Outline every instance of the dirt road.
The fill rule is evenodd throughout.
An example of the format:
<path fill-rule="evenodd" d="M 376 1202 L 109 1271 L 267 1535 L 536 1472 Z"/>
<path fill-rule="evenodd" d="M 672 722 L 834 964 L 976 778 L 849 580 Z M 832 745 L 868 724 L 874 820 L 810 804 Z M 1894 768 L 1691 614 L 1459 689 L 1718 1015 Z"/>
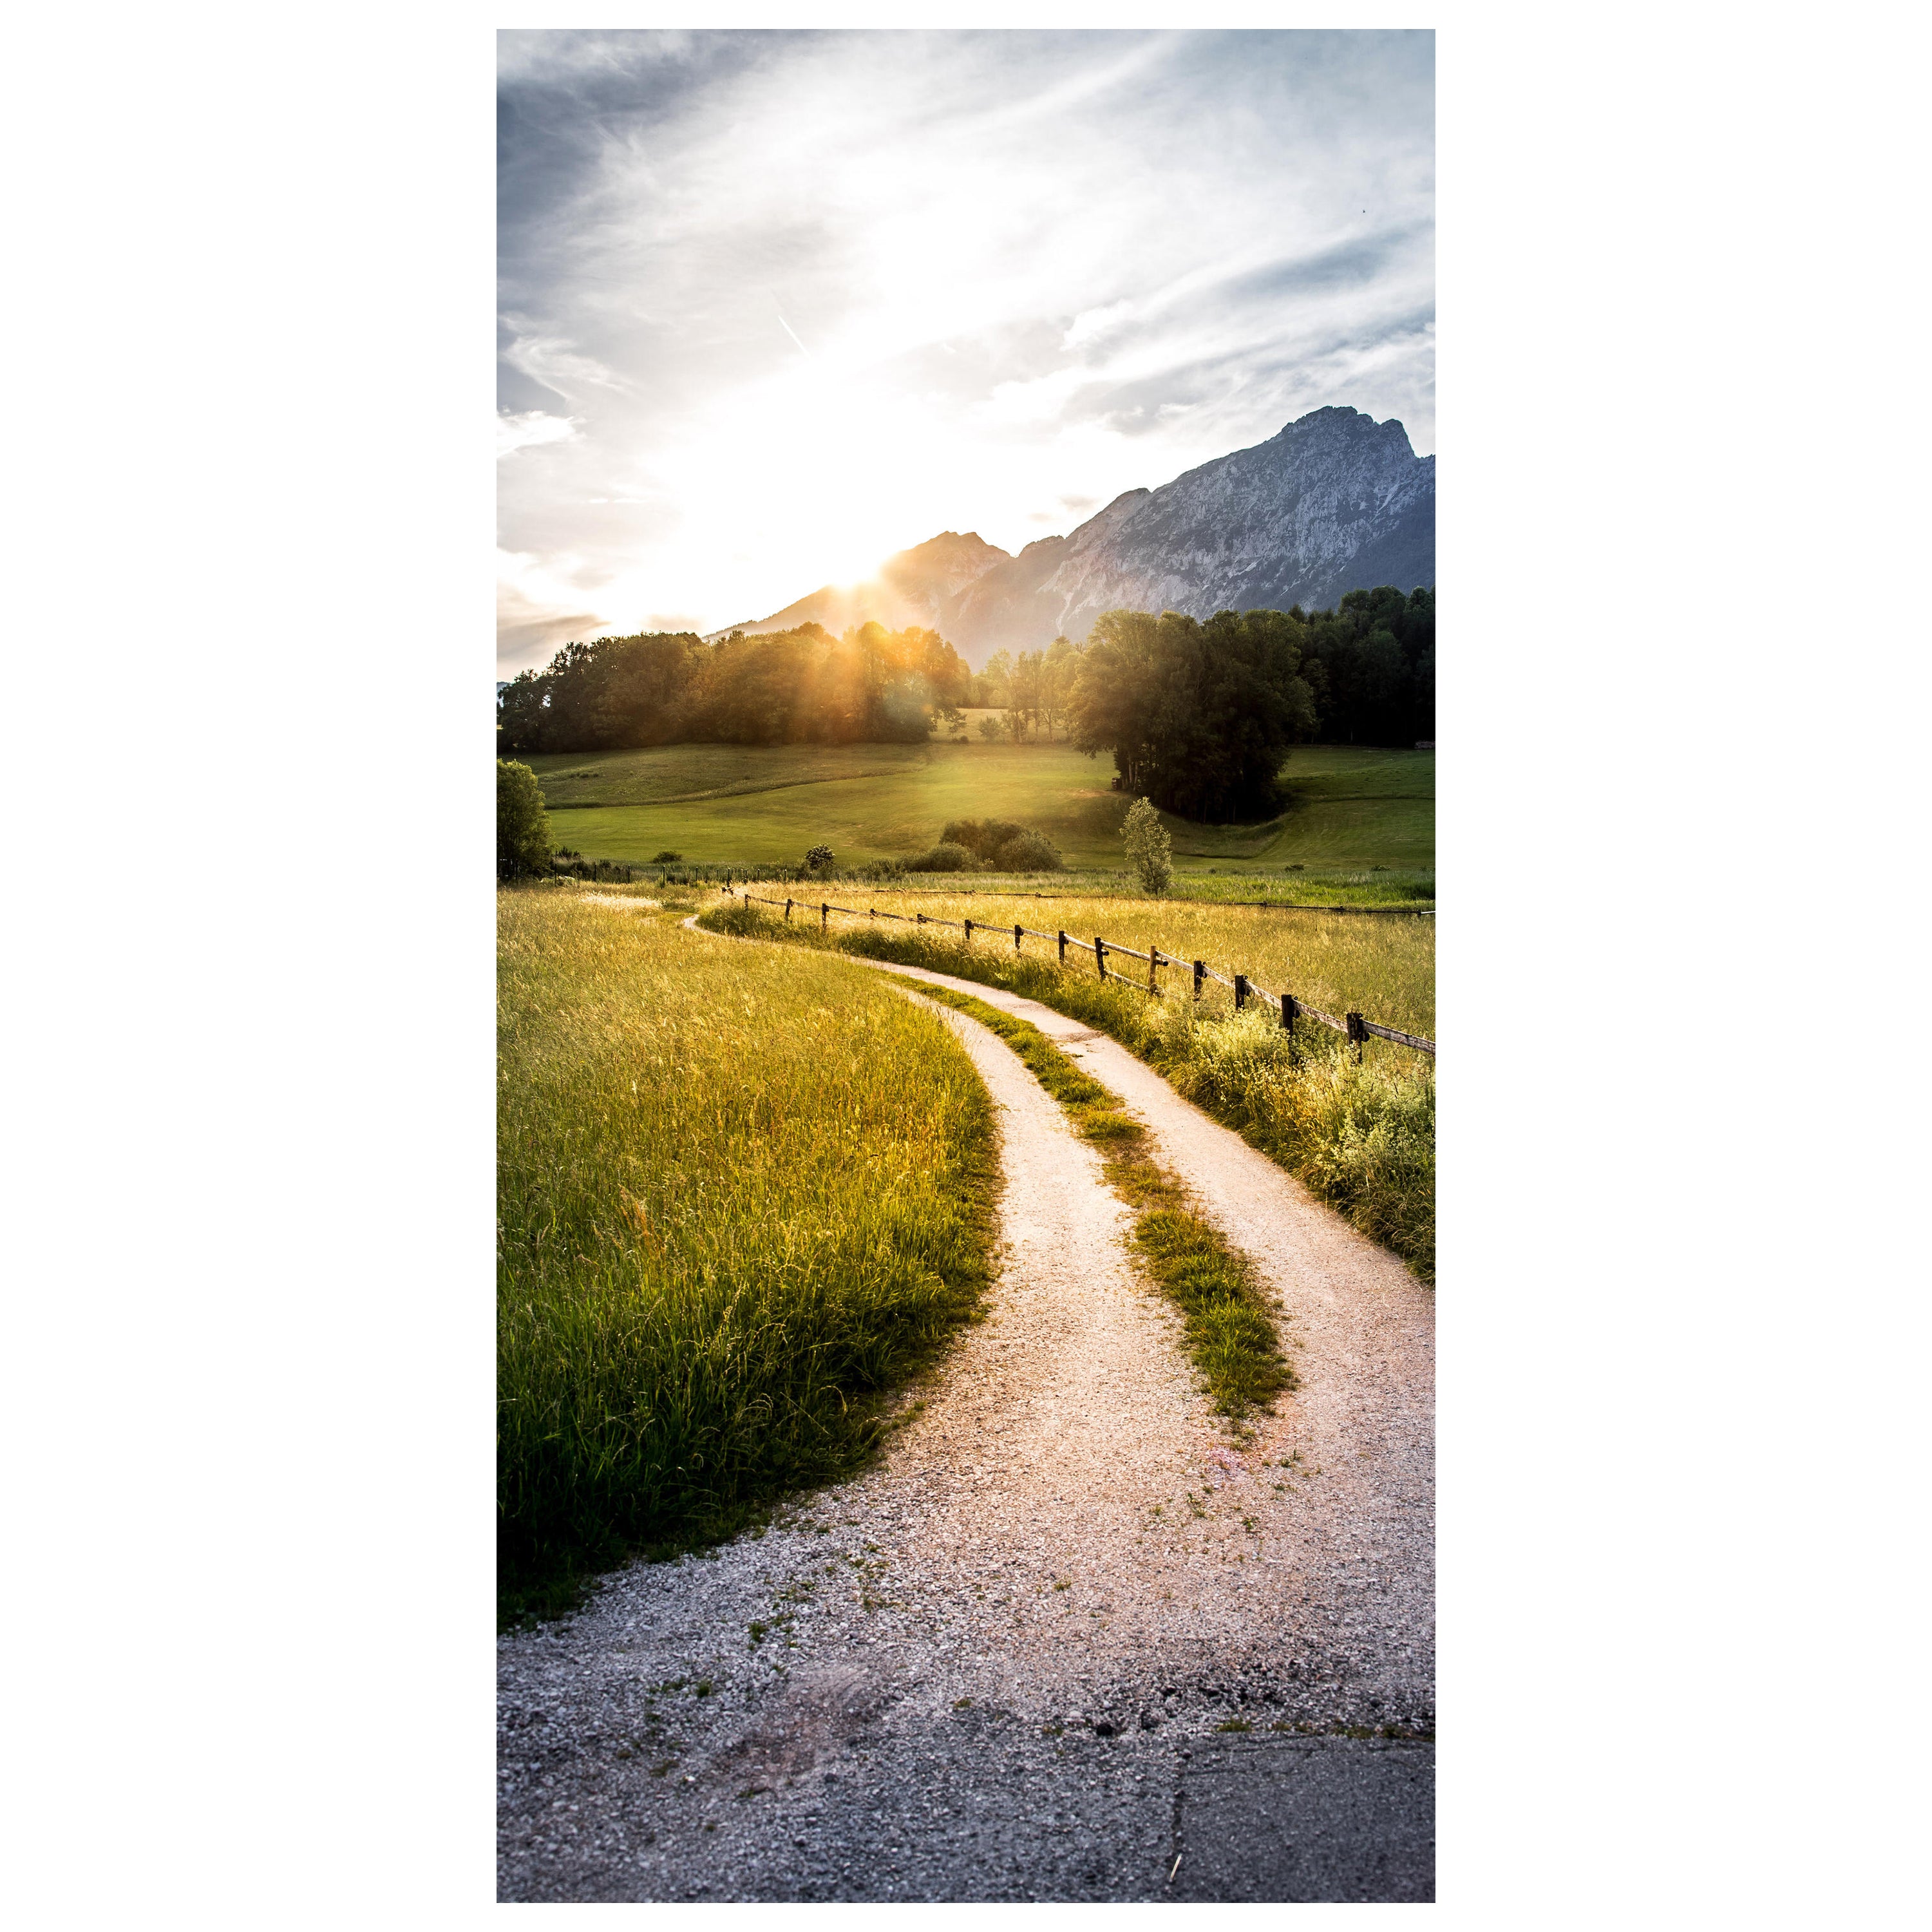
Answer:
<path fill-rule="evenodd" d="M 1409 1738 L 1433 1728 L 1432 1298 L 1405 1270 L 1109 1040 L 1035 1003 L 964 982 L 946 981 L 1030 1019 L 1124 1098 L 1228 1238 L 1252 1256 L 1274 1294 L 1301 1385 L 1240 1446 L 1194 1389 L 1168 1306 L 1138 1278 L 1121 1241 L 1128 1219 L 1101 1178 L 1099 1160 L 1003 1042 L 943 1007 L 1002 1111 L 1005 1262 L 985 1322 L 964 1334 L 934 1380 L 927 1406 L 872 1472 L 790 1510 L 769 1530 L 706 1556 L 619 1573 L 580 1616 L 501 1642 L 501 1894 L 506 1899 L 1418 1898 L 1432 1896 L 1431 1747 Z"/>

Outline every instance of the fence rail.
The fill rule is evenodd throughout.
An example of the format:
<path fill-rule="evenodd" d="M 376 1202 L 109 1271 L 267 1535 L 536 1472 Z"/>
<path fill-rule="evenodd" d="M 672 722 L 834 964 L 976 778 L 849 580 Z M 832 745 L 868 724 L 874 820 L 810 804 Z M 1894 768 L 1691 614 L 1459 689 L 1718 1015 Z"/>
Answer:
<path fill-rule="evenodd" d="M 1211 899 L 1165 896 L 1164 904 L 1270 909 L 1286 911 L 1306 911 L 1352 915 L 1435 917 L 1436 907 L 1338 905 L 1286 902 L 1276 899 Z M 956 888 L 912 888 L 893 886 L 888 888 L 897 896 L 1007 897 L 1041 900 L 1072 898 L 1101 895 L 961 886 Z M 734 876 L 728 872 L 726 884 L 734 884 Z M 878 916 L 903 916 L 880 913 Z"/>
<path fill-rule="evenodd" d="M 970 945 L 975 931 L 1004 936 L 1010 932 L 1016 953 L 1022 953 L 1025 936 L 1058 947 L 1058 962 L 1064 968 L 1069 947 L 1093 953 L 1099 976 L 1159 995 L 1158 974 L 1162 967 L 1192 970 L 1194 999 L 1199 1000 L 1204 982 L 1210 980 L 1232 990 L 1238 1012 L 1252 998 L 1279 1010 L 1283 1029 L 1292 1037 L 1298 1022 L 1306 1019 L 1348 1037 L 1359 1060 L 1365 1040 L 1372 1036 L 1436 1057 L 1437 1047 L 1432 1040 L 1370 1020 L 1352 1011 L 1340 1018 L 1326 1013 L 1288 992 L 1271 993 L 1253 984 L 1242 973 L 1228 978 L 1202 961 L 1180 959 L 1153 946 L 1146 952 L 1095 935 L 1090 943 L 1065 932 L 1043 933 L 1016 922 L 1012 926 L 892 913 L 869 906 L 863 910 L 822 901 L 817 904 L 790 898 L 782 900 L 727 886 L 719 890 L 742 900 L 782 908 L 788 922 L 796 908 L 820 914 L 821 931 L 828 930 L 830 916 L 938 926 L 961 931 Z M 1148 969 L 1144 987 L 1138 977 L 1107 969 L 1109 953 L 1145 962 Z"/>

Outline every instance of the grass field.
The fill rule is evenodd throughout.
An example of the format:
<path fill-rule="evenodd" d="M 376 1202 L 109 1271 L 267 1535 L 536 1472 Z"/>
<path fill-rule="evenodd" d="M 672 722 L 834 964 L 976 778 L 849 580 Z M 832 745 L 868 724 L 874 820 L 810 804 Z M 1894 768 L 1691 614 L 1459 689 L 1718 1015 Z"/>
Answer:
<path fill-rule="evenodd" d="M 1370 1018 L 1433 1039 L 1436 1036 L 1434 919 L 1294 912 L 1088 892 L 1024 899 L 997 899 L 932 890 L 897 892 L 884 884 L 822 888 L 752 884 L 746 889 L 779 898 L 805 895 L 853 907 L 985 925 L 975 936 L 975 951 L 992 959 L 1012 958 L 1012 923 L 1052 933 L 1061 928 L 1088 943 L 1096 935 L 1145 952 L 1150 946 L 1189 961 L 1198 957 L 1230 979 L 1238 970 L 1270 992 L 1289 991 L 1331 1014 L 1358 1010 Z M 1231 1009 L 1231 994 L 1210 982 L 1203 1008 L 1210 1014 Z M 1027 938 L 1022 957 L 1058 960 L 1054 949 Z M 1402 1056 L 1405 1050 L 1372 1041 L 1371 1054 Z M 1188 976 L 1162 968 L 1163 985 Z M 1081 975 L 1096 978 L 1090 950 Z M 1118 962 L 1120 970 L 1144 971 L 1136 962 Z M 849 930 L 852 922 L 833 918 L 834 932 Z M 904 930 L 881 922 L 882 932 Z"/>
<path fill-rule="evenodd" d="M 746 747 L 689 745 L 645 750 L 532 757 L 560 842 L 592 856 L 641 862 L 668 848 L 697 862 L 755 866 L 798 862 L 812 844 L 829 844 L 842 866 L 913 856 L 931 848 L 947 819 L 994 816 L 1042 831 L 1076 867 L 1116 868 L 1122 860 L 1118 830 L 1130 800 L 1111 789 L 1112 761 L 1059 746 L 988 744 L 974 737 L 965 745 Z M 1216 867 L 1228 874 L 1279 873 L 1292 865 L 1330 874 L 1381 866 L 1410 878 L 1432 873 L 1434 863 L 1434 753 L 1372 748 L 1297 747 L 1285 768 L 1291 802 L 1279 818 L 1251 826 L 1208 826 L 1168 818 L 1178 865 L 1185 875 Z"/>
<path fill-rule="evenodd" d="M 974 1313 L 987 1278 L 997 1145 L 989 1102 L 967 1055 L 939 1018 L 839 959 L 711 943 L 680 931 L 639 893 L 553 887 L 500 893 L 500 1574 L 506 1615 L 556 1610 L 572 1599 L 578 1577 L 639 1547 L 674 1546 L 728 1533 L 774 1496 L 854 1468 L 879 1439 L 891 1393 Z"/>
<path fill-rule="evenodd" d="M 736 900 L 704 914 L 706 924 L 937 970 L 1023 994 L 1107 1031 L 1162 1073 L 1185 1096 L 1239 1132 L 1340 1211 L 1358 1230 L 1399 1254 L 1424 1280 L 1434 1279 L 1434 1064 L 1424 1054 L 1372 1040 L 1358 1064 L 1339 1036 L 1309 1026 L 1291 1043 L 1270 1010 L 1257 1005 L 1237 1016 L 1221 988 L 1196 1004 L 1188 974 L 1172 971 L 1160 999 L 1135 986 L 1099 980 L 1090 959 L 1060 968 L 1054 950 L 1032 940 L 1016 955 L 1007 932 L 964 938 L 895 924 L 837 922 L 823 934 L 816 919 L 785 923 L 767 910 Z M 1092 934 L 1240 970 L 1270 991 L 1288 990 L 1331 1012 L 1354 1010 L 1383 1022 L 1434 1038 L 1433 922 L 1086 898 L 1040 907 L 1024 924 L 1056 931 L 1063 908 Z M 879 896 L 866 900 L 886 910 L 899 903 L 938 916 L 959 916 L 972 903 Z"/>

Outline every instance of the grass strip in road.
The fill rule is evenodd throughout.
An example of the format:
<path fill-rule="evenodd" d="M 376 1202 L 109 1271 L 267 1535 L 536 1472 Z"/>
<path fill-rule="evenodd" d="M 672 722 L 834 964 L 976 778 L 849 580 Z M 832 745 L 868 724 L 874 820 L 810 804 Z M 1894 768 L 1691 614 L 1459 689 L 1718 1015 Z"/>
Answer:
<path fill-rule="evenodd" d="M 1268 1407 L 1277 1392 L 1297 1385 L 1250 1262 L 1194 1207 L 1183 1184 L 1154 1156 L 1150 1133 L 1112 1091 L 1081 1070 L 1034 1024 L 968 994 L 899 975 L 886 975 L 892 982 L 970 1016 L 1006 1042 L 1101 1156 L 1107 1181 L 1136 1214 L 1133 1244 L 1147 1274 L 1181 1312 L 1188 1353 L 1218 1410 L 1239 1427 L 1252 1409 Z"/>

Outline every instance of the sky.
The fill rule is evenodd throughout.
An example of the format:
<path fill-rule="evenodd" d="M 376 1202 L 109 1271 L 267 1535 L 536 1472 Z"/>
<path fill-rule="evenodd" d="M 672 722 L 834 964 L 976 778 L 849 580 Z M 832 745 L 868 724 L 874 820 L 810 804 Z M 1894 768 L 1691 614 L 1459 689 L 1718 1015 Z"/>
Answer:
<path fill-rule="evenodd" d="M 538 32 L 499 35 L 499 676 L 543 663 L 566 640 L 646 630 L 706 630 L 764 616 L 826 583 L 859 580 L 886 556 L 949 529 L 1009 549 L 1071 529 L 1124 490 L 1157 485 L 1330 404 L 1401 418 L 1419 454 L 1433 452 L 1434 46 L 1429 32 Z"/>

